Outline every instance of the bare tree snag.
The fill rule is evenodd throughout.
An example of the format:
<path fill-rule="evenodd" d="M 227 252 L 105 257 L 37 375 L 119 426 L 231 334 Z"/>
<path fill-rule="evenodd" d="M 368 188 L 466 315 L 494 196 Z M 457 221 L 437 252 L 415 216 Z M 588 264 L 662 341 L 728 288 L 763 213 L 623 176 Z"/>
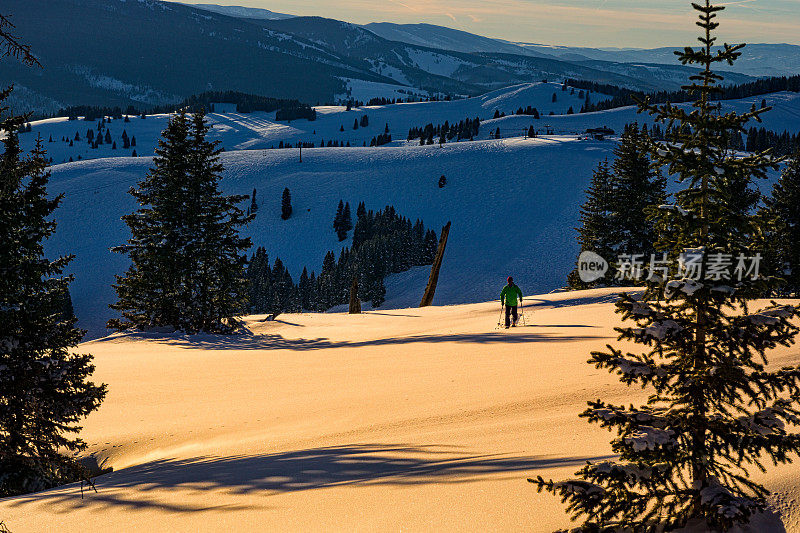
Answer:
<path fill-rule="evenodd" d="M 439 273 L 451 225 L 451 221 L 449 221 L 442 229 L 436 255 L 431 270 L 430 276 L 420 306 L 423 307 L 431 305 L 433 300 L 438 281 Z"/>

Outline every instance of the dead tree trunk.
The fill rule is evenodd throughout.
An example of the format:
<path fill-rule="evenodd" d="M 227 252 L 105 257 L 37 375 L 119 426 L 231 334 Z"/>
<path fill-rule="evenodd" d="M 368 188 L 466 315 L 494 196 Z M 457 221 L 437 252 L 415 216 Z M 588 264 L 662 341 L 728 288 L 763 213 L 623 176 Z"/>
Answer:
<path fill-rule="evenodd" d="M 361 314 L 361 307 L 360 300 L 358 294 L 358 280 L 357 276 L 354 276 L 350 289 L 349 308 L 349 314 Z"/>
<path fill-rule="evenodd" d="M 420 306 L 423 307 L 431 305 L 433 300 L 438 281 L 439 273 L 442 262 L 451 224 L 449 221 L 442 229 L 436 255 L 431 270 L 430 276 Z"/>

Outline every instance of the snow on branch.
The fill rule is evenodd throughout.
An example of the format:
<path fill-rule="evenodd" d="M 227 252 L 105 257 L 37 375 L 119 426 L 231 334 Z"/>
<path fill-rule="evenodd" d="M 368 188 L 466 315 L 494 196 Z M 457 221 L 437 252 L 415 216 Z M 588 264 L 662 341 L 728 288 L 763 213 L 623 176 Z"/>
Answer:
<path fill-rule="evenodd" d="M 665 447 L 677 445 L 676 436 L 675 432 L 670 429 L 661 429 L 650 426 L 641 426 L 628 436 L 623 438 L 623 442 L 633 447 L 634 451 L 638 452 L 646 450 L 655 450 L 658 446 Z"/>
<path fill-rule="evenodd" d="M 690 216 L 690 212 L 678 205 L 665 204 L 657 206 L 660 209 L 665 211 L 678 212 L 681 216 L 686 217 Z"/>

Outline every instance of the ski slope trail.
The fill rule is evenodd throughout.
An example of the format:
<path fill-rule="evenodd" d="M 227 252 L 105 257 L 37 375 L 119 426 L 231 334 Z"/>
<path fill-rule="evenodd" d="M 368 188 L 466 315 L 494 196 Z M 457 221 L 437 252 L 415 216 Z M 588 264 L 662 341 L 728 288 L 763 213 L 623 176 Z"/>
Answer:
<path fill-rule="evenodd" d="M 612 457 L 610 433 L 577 417 L 596 398 L 622 404 L 642 402 L 646 391 L 622 385 L 615 377 L 586 363 L 589 353 L 616 339 L 613 289 L 526 297 L 526 326 L 496 331 L 497 302 L 368 312 L 358 316 L 336 313 L 283 315 L 273 322 L 262 322 L 263 316 L 247 317 L 248 334 L 235 336 L 119 334 L 81 345 L 79 349 L 95 355 L 95 379 L 109 384 L 108 398 L 85 422 L 81 435 L 89 447 L 86 454 L 113 471 L 95 478 L 98 492 L 82 495 L 77 485 L 0 501 L 0 515 L 13 532 L 147 531 L 528 531 L 540 533 L 571 525 L 560 501 L 549 494 L 538 494 L 526 477 L 567 478 L 587 461 Z M 800 465 L 787 465 L 753 476 L 773 491 L 770 514 L 758 518 L 752 532 L 800 532 Z M 794 348 L 775 351 L 769 359 L 774 367 L 800 364 L 800 351 Z"/>

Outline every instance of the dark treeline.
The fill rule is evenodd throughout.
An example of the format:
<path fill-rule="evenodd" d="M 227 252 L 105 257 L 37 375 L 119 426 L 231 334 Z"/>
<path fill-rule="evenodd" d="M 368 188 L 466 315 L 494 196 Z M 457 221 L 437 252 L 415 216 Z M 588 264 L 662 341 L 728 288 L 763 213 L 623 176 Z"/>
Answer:
<path fill-rule="evenodd" d="M 467 118 L 455 123 L 451 124 L 446 120 L 444 124 L 434 125 L 430 123 L 423 127 L 412 127 L 409 131 L 407 139 L 410 140 L 420 138 L 420 144 L 434 144 L 434 137 L 438 137 L 440 141 L 456 139 L 458 140 L 467 139 L 471 139 L 478 134 L 480 126 L 480 119 L 476 117 L 473 119 Z"/>
<path fill-rule="evenodd" d="M 589 112 L 606 110 L 636 104 L 636 99 L 641 100 L 646 97 L 650 98 L 651 103 L 676 103 L 692 101 L 693 97 L 685 90 L 671 91 L 662 91 L 647 93 L 640 91 L 636 91 L 613 85 L 575 79 L 567 79 L 565 83 L 571 87 L 583 89 L 611 96 L 611 98 L 594 103 L 588 102 L 581 108 L 581 112 Z M 743 98 L 782 91 L 800 92 L 800 75 L 788 77 L 775 77 L 762 79 L 743 84 L 722 86 L 722 92 L 711 95 L 712 99 L 721 100 Z"/>
<path fill-rule="evenodd" d="M 768 130 L 763 127 L 757 129 L 754 127 L 748 130 L 746 146 L 746 151 L 751 152 L 758 152 L 771 148 L 774 155 L 782 156 L 786 156 L 794 154 L 800 151 L 800 134 L 793 134 L 787 131 L 780 133 Z"/>
<path fill-rule="evenodd" d="M 446 95 L 441 97 L 437 95 L 436 95 L 426 97 L 410 96 L 404 99 L 400 98 L 373 97 L 364 104 L 364 101 L 353 99 L 345 100 L 340 100 L 340 105 L 345 105 L 348 111 L 355 108 L 367 106 L 386 105 L 390 105 L 400 103 L 427 102 L 438 101 L 450 101 L 454 99 L 460 99 L 465 97 L 454 97 L 451 95 Z M 401 89 L 399 92 L 403 92 Z"/>
<path fill-rule="evenodd" d="M 94 120 L 104 117 L 121 118 L 125 115 L 134 115 L 168 113 L 181 109 L 194 113 L 203 110 L 207 112 L 214 112 L 213 103 L 235 104 L 238 113 L 247 113 L 257 111 L 271 112 L 276 111 L 276 120 L 287 120 L 302 119 L 315 120 L 316 112 L 311 106 L 294 99 L 280 99 L 233 91 L 208 91 L 199 94 L 190 96 L 178 103 L 143 107 L 128 106 L 124 111 L 119 107 L 113 107 L 80 105 L 70 106 L 60 109 L 55 116 L 66 116 L 73 120 L 81 116 L 88 120 Z"/>
<path fill-rule="evenodd" d="M 283 312 L 324 311 L 334 306 L 347 303 L 349 299 L 349 290 L 354 277 L 358 279 L 359 297 L 362 301 L 370 301 L 373 307 L 381 306 L 385 298 L 384 278 L 390 274 L 406 271 L 412 267 L 432 264 L 438 243 L 436 232 L 425 228 L 423 222 L 419 220 L 413 223 L 408 219 L 397 214 L 393 206 L 389 206 L 376 212 L 366 210 L 363 201 L 357 208 L 352 246 L 343 249 L 338 258 L 332 250 L 326 254 L 319 275 L 305 268 L 296 284 L 282 261 L 277 257 L 272 265 L 264 248 L 258 248 L 249 261 L 247 276 L 250 281 L 250 311 L 254 313 L 278 314 Z"/>
<path fill-rule="evenodd" d="M 540 114 L 537 108 L 533 107 L 529 105 L 524 109 L 521 107 L 518 108 L 515 114 L 518 115 L 528 115 L 532 116 L 536 119 L 540 118 Z"/>

